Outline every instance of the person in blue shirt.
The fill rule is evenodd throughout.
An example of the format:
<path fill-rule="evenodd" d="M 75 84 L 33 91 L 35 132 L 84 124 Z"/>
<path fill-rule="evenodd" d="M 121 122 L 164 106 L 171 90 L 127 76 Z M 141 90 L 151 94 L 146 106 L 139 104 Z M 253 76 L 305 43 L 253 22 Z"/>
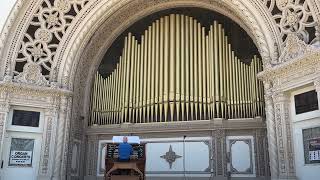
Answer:
<path fill-rule="evenodd" d="M 119 161 L 125 162 L 130 160 L 130 155 L 132 155 L 133 151 L 132 146 L 128 143 L 128 139 L 125 135 L 123 138 L 123 143 L 120 143 L 118 148 L 119 154 Z"/>

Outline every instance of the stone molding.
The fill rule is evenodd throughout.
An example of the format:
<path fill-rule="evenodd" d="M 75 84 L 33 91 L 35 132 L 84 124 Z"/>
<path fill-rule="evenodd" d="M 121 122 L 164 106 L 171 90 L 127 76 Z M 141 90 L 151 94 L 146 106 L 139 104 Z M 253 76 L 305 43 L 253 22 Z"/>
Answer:
<path fill-rule="evenodd" d="M 258 118 L 238 119 L 225 120 L 221 119 L 211 120 L 207 120 L 184 122 L 155 123 L 137 124 L 114 125 L 106 126 L 94 126 L 87 128 L 86 133 L 88 135 L 92 135 L 97 134 L 102 135 L 112 134 L 119 133 L 117 134 L 143 133 L 172 132 L 182 132 L 186 131 L 189 132 L 194 131 L 192 132 L 199 131 L 208 131 L 222 129 L 236 130 L 237 129 L 262 129 L 266 127 L 264 120 L 260 117 L 256 117 Z"/>

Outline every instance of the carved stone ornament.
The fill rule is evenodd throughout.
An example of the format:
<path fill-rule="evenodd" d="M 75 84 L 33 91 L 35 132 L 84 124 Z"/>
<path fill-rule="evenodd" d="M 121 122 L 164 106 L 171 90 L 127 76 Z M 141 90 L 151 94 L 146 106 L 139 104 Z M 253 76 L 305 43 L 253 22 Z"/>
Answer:
<path fill-rule="evenodd" d="M 293 59 L 296 59 L 305 55 L 309 53 L 316 52 L 316 49 L 311 46 L 306 44 L 304 41 L 300 40 L 298 36 L 295 34 L 292 33 L 288 35 L 287 41 L 284 49 L 279 59 L 279 63 L 283 63 L 289 61 Z"/>
<path fill-rule="evenodd" d="M 170 169 L 172 169 L 172 165 L 176 160 L 177 159 L 182 157 L 182 156 L 175 154 L 177 153 L 172 150 L 172 146 L 170 145 L 168 153 L 167 151 L 166 154 L 161 156 L 160 157 L 164 159 L 169 163 Z"/>
<path fill-rule="evenodd" d="M 38 64 L 30 62 L 30 63 L 25 64 L 24 69 L 23 67 L 23 72 L 18 75 L 19 76 L 14 77 L 14 80 L 19 83 L 30 84 L 30 85 L 43 86 L 47 86 L 49 85 L 49 81 L 43 76 L 41 72 L 41 68 Z"/>

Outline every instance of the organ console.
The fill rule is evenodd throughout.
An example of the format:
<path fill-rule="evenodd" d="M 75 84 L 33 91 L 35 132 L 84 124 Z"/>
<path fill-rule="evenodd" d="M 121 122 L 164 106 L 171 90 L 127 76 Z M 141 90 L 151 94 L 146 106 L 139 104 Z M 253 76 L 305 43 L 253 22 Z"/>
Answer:
<path fill-rule="evenodd" d="M 124 47 L 115 69 L 108 77 L 104 78 L 97 72 L 94 83 L 91 98 L 91 115 L 88 126 L 95 124 L 102 125 L 128 123 L 139 123 L 204 120 L 216 118 L 250 118 L 264 115 L 263 88 L 262 84 L 255 75 L 262 70 L 262 64 L 258 57 L 254 56 L 250 62 L 246 63 L 240 60 L 235 53 L 221 24 L 215 21 L 208 30 L 192 17 L 176 14 L 172 14 L 154 21 L 143 33 L 139 41 L 130 32 L 124 40 Z"/>
<path fill-rule="evenodd" d="M 111 179 L 111 180 L 119 178 L 120 179 L 130 179 L 130 176 L 134 179 L 136 176 L 136 179 L 140 179 L 140 180 L 144 179 L 145 169 L 146 156 L 145 153 L 145 144 L 132 144 L 133 152 L 133 153 L 130 157 L 130 161 L 128 162 L 118 162 L 118 148 L 119 144 L 117 143 L 110 143 L 106 145 L 105 167 L 106 171 L 105 172 L 105 179 L 107 180 Z M 125 177 L 121 176 L 121 172 L 119 172 L 123 169 L 130 169 L 136 172 L 127 177 L 129 178 L 123 178 Z"/>

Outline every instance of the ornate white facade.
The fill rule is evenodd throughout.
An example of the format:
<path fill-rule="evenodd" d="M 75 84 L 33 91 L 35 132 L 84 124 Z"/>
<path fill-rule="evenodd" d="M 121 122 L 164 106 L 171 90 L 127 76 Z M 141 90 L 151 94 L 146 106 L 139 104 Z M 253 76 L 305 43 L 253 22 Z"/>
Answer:
<path fill-rule="evenodd" d="M 249 35 L 253 40 L 259 51 L 263 61 L 264 71 L 258 75 L 265 85 L 266 115 L 271 179 L 303 179 L 303 175 L 297 178 L 293 132 L 293 122 L 290 113 L 290 95 L 292 91 L 309 86 L 315 87 L 320 100 L 320 2 L 316 0 L 152 0 L 18 0 L 10 15 L 2 32 L 0 42 L 0 155 L 4 149 L 3 144 L 6 134 L 6 125 L 10 109 L 16 106 L 38 108 L 44 111 L 44 126 L 38 175 L 38 179 L 75 179 L 90 178 L 94 179 L 97 175 L 99 140 L 112 134 L 112 130 L 120 133 L 141 132 L 155 132 L 160 128 L 169 132 L 177 130 L 185 131 L 208 128 L 208 123 L 187 123 L 175 124 L 169 127 L 165 125 L 145 125 L 141 127 L 136 127 L 129 125 L 101 128 L 87 127 L 90 94 L 93 78 L 103 56 L 114 40 L 124 30 L 139 19 L 160 10 L 177 7 L 197 7 L 209 9 L 227 16 L 240 25 Z M 225 152 L 226 131 L 222 130 L 211 131 L 216 134 L 214 143 L 221 143 L 221 150 Z M 248 129 L 265 124 L 260 119 L 241 123 L 229 126 L 234 129 L 238 126 Z M 216 175 L 226 179 L 227 173 L 225 159 L 216 165 Z M 223 120 L 217 120 L 213 126 L 209 123 L 209 127 L 223 126 L 228 123 Z M 263 137 L 263 131 L 251 131 L 254 137 Z M 71 158 L 78 157 L 78 162 Z"/>

